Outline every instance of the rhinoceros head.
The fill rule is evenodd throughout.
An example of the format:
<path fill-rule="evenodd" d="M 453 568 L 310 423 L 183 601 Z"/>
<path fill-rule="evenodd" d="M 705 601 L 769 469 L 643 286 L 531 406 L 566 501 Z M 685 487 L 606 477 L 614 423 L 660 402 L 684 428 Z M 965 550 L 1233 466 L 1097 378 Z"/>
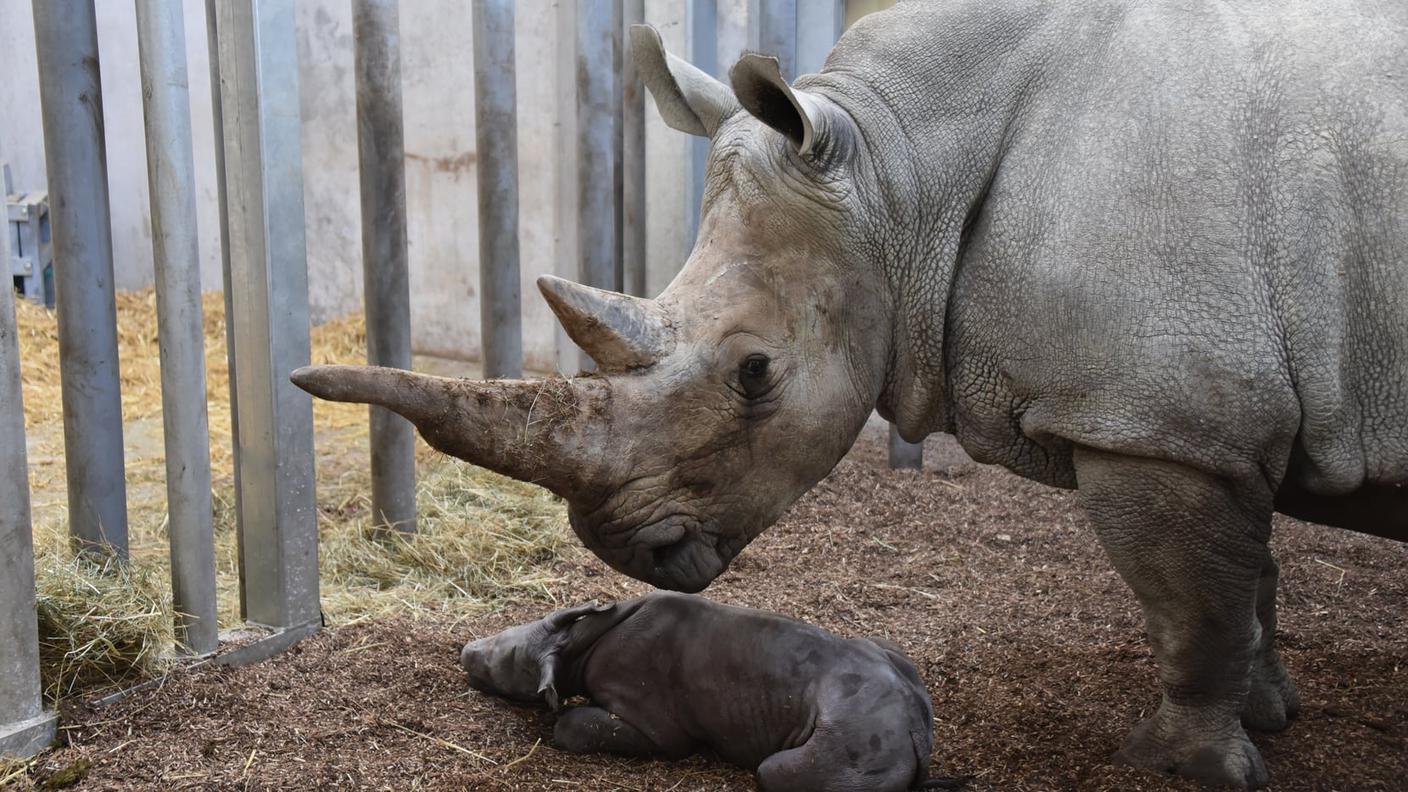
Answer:
<path fill-rule="evenodd" d="M 747 55 L 731 70 L 732 90 L 664 51 L 655 30 L 639 26 L 631 32 L 641 72 L 667 124 L 712 139 L 699 238 L 682 272 L 657 300 L 642 299 L 544 276 L 538 286 L 573 340 L 597 362 L 596 374 L 569 379 L 510 381 L 449 380 L 396 370 L 361 367 L 315 367 L 294 372 L 293 382 L 321 398 L 379 404 L 413 420 L 429 443 L 447 453 L 556 492 L 569 502 L 571 524 L 586 546 L 618 571 L 660 587 L 693 592 L 706 587 L 748 543 L 836 464 L 853 442 L 883 386 L 891 339 L 880 281 L 863 251 L 857 206 L 865 189 L 863 143 L 848 115 L 821 97 L 794 90 L 779 76 L 776 59 Z"/>

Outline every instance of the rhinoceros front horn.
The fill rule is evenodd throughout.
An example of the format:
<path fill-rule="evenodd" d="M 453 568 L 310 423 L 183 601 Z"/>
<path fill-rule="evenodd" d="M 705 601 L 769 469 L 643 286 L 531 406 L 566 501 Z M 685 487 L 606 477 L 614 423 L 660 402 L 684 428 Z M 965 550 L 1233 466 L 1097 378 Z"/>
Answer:
<path fill-rule="evenodd" d="M 618 372 L 650 366 L 669 353 L 674 345 L 673 331 L 662 308 L 654 301 L 585 286 L 552 276 L 541 276 L 537 282 L 540 290 L 569 335 L 596 363 L 602 372 Z"/>
<path fill-rule="evenodd" d="M 369 366 L 323 365 L 300 368 L 291 374 L 292 383 L 313 395 L 331 401 L 364 403 L 382 406 L 412 421 L 429 444 L 443 452 L 519 480 L 540 485 L 571 501 L 588 496 L 600 454 L 595 452 L 608 429 L 603 423 L 611 386 L 606 378 L 478 381 L 431 376 L 398 369 Z"/>

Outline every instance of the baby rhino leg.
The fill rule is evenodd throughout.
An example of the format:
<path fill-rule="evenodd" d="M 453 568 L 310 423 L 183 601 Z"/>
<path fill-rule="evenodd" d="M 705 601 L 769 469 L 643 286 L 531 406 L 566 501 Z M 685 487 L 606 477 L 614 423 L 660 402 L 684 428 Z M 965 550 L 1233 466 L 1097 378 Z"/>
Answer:
<path fill-rule="evenodd" d="M 892 741 L 893 745 L 881 747 L 873 744 L 847 745 L 840 735 L 826 732 L 819 726 L 810 739 L 801 746 L 772 755 L 759 766 L 756 776 L 760 792 L 903 792 L 910 788 L 916 774 L 915 759 L 908 735 Z M 878 735 L 873 742 L 879 743 Z"/>
<path fill-rule="evenodd" d="M 632 757 L 655 756 L 666 753 L 645 735 L 629 724 L 600 707 L 580 706 L 565 710 L 558 719 L 554 729 L 553 744 L 560 749 L 576 753 L 609 753 Z"/>

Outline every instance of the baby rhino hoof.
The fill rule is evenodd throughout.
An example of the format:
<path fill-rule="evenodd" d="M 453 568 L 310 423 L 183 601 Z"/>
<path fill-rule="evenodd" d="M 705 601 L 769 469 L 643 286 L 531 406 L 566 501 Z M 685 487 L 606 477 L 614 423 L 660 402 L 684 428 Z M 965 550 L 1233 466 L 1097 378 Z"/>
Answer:
<path fill-rule="evenodd" d="M 1243 706 L 1241 720 L 1246 727 L 1267 732 L 1283 731 L 1289 720 L 1297 716 L 1299 704 L 1296 688 L 1278 659 L 1255 667 L 1251 674 L 1250 690 Z"/>
<path fill-rule="evenodd" d="M 1124 746 L 1114 757 L 1116 762 L 1144 769 L 1181 776 L 1209 784 L 1252 789 L 1266 786 L 1268 778 L 1260 752 L 1247 737 L 1239 725 L 1233 724 L 1233 729 L 1214 734 L 1201 733 L 1193 723 L 1184 729 L 1162 709 L 1134 729 Z"/>

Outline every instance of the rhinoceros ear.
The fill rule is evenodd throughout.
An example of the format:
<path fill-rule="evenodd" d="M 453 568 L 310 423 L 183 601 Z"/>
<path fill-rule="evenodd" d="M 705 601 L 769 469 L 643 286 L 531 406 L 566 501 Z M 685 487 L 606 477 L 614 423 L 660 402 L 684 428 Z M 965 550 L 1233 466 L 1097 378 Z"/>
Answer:
<path fill-rule="evenodd" d="M 796 148 L 798 153 L 805 156 L 813 149 L 820 120 L 820 108 L 816 99 L 804 92 L 794 91 L 782 77 L 777 58 L 750 53 L 744 55 L 729 72 L 735 96 L 745 110 L 771 128 L 785 136 Z"/>
<path fill-rule="evenodd" d="M 637 70 L 655 100 L 659 112 L 667 124 L 676 130 L 711 138 L 726 118 L 738 109 L 738 103 L 727 86 L 688 63 L 666 51 L 658 31 L 650 25 L 633 25 L 630 31 L 631 45 Z"/>
<path fill-rule="evenodd" d="M 540 670 L 538 693 L 554 712 L 561 709 L 561 697 L 556 686 L 571 659 L 579 655 L 600 637 L 604 628 L 609 628 L 611 622 L 609 617 L 601 622 L 597 629 L 573 630 L 573 626 L 578 619 L 612 613 L 616 608 L 615 603 L 599 604 L 594 602 L 557 611 L 545 618 L 543 622 L 550 638 L 538 659 Z"/>

